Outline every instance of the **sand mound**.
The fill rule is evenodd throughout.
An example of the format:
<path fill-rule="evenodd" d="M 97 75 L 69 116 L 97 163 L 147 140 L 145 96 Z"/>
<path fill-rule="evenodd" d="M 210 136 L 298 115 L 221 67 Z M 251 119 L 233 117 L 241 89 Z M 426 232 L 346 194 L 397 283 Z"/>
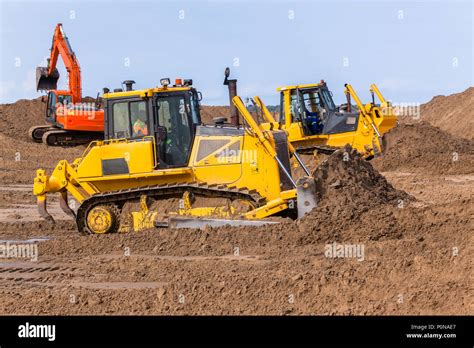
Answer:
<path fill-rule="evenodd" d="M 474 172 L 474 141 L 455 137 L 448 133 L 425 122 L 414 124 L 401 124 L 386 135 L 387 147 L 385 152 L 382 157 L 375 159 L 373 162 L 379 171 L 392 171 L 394 170 L 416 172 L 421 172 L 433 174 L 466 174 Z"/>
<path fill-rule="evenodd" d="M 230 121 L 230 110 L 229 106 L 203 106 L 202 104 L 200 112 L 201 118 L 201 119 L 204 124 L 213 124 L 213 118 L 218 117 L 227 117 L 228 121 Z"/>
<path fill-rule="evenodd" d="M 350 240 L 379 239 L 383 237 L 392 238 L 399 238 L 405 231 L 401 228 L 396 228 L 397 224 L 395 216 L 398 210 L 407 207 L 414 198 L 402 191 L 395 189 L 373 167 L 371 163 L 361 158 L 358 152 L 347 145 L 346 147 L 335 152 L 319 165 L 313 174 L 316 184 L 317 195 L 319 200 L 318 205 L 313 211 L 296 223 L 299 227 L 299 231 L 305 234 L 299 237 L 307 243 L 319 241 Z"/>
<path fill-rule="evenodd" d="M 22 140 L 28 140 L 28 131 L 31 126 L 45 124 L 44 116 L 45 104 L 41 102 L 41 96 L 40 98 L 29 100 L 24 99 L 10 104 L 0 104 L 0 127 L 2 134 Z"/>
<path fill-rule="evenodd" d="M 471 87 L 461 93 L 454 94 L 447 96 L 436 96 L 428 103 L 421 105 L 421 119 L 430 123 L 456 136 L 462 137 L 470 139 L 474 139 L 474 119 L 473 115 L 474 103 L 474 87 Z"/>
<path fill-rule="evenodd" d="M 394 189 L 383 176 L 378 173 L 369 162 L 362 158 L 359 153 L 348 145 L 335 152 L 319 165 L 313 173 L 319 198 L 321 200 L 331 201 L 331 203 L 342 204 L 366 202 L 368 204 L 375 204 L 390 203 L 400 199 L 406 199 L 407 195 L 400 191 Z M 332 202 L 337 199 L 337 202 Z"/>
<path fill-rule="evenodd" d="M 84 150 L 86 146 L 80 146 L 72 148 L 52 147 L 48 147 L 40 143 L 36 143 L 29 139 L 28 131 L 31 126 L 45 124 L 44 117 L 44 110 L 45 106 L 39 98 L 34 100 L 21 100 L 11 104 L 0 104 L 0 148 L 0 181 L 4 184 L 32 184 L 37 169 L 42 168 L 51 172 L 60 160 L 65 159 L 72 162 L 76 158 L 80 156 Z"/>

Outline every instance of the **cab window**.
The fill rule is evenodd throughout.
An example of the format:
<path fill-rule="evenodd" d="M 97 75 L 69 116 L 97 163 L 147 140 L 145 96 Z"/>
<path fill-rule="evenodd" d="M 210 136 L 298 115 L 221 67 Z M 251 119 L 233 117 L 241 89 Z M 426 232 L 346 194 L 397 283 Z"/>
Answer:
<path fill-rule="evenodd" d="M 283 124 L 286 122 L 285 113 L 284 93 L 285 92 L 281 92 L 280 95 L 280 112 L 277 118 L 277 122 L 281 123 L 279 124 Z"/>
<path fill-rule="evenodd" d="M 291 107 L 292 121 L 301 121 L 300 112 L 298 105 L 299 104 L 298 99 L 298 97 L 296 91 L 292 91 L 291 94 L 290 101 Z"/>
<path fill-rule="evenodd" d="M 303 99 L 305 110 L 306 112 L 311 114 L 318 113 L 319 111 L 319 107 L 321 107 L 321 103 L 319 95 L 316 90 L 312 91 L 303 92 Z"/>
<path fill-rule="evenodd" d="M 132 101 L 130 102 L 127 101 L 123 102 L 118 102 L 113 104 L 113 134 L 114 138 L 135 138 L 149 135 L 148 128 L 148 124 L 145 101 Z"/>
<path fill-rule="evenodd" d="M 321 91 L 322 93 L 322 97 L 324 101 L 325 104 L 330 111 L 334 111 L 336 108 L 336 107 L 333 101 L 332 97 L 330 93 L 327 89 L 323 89 Z"/>
<path fill-rule="evenodd" d="M 48 97 L 48 108 L 50 108 L 51 109 L 55 107 L 56 103 L 56 96 L 54 92 L 49 92 Z"/>
<path fill-rule="evenodd" d="M 129 121 L 129 117 L 128 102 L 122 102 L 118 103 L 113 103 L 113 123 L 114 131 L 113 129 L 114 138 L 129 138 L 130 134 L 129 127 L 130 129 Z"/>
<path fill-rule="evenodd" d="M 58 103 L 61 105 L 65 105 L 73 103 L 72 102 L 72 96 L 68 95 L 58 95 L 57 100 L 58 98 Z"/>
<path fill-rule="evenodd" d="M 146 105 L 144 101 L 137 102 L 130 102 L 130 114 L 131 118 L 132 130 L 133 137 L 137 137 L 149 135 L 148 129 L 148 125 L 146 111 Z"/>
<path fill-rule="evenodd" d="M 194 93 L 190 93 L 190 96 L 191 112 L 193 124 L 199 125 L 200 123 L 201 125 L 200 113 L 199 108 L 200 110 L 199 101 L 195 94 Z"/>

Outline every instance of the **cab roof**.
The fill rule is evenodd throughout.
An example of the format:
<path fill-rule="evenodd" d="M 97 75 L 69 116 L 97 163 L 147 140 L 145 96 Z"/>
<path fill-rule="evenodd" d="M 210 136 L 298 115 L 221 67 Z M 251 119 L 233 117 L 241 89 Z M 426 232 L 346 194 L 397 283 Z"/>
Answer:
<path fill-rule="evenodd" d="M 194 89 L 190 86 L 181 86 L 177 87 L 169 86 L 167 87 L 158 87 L 154 88 L 137 90 L 117 92 L 111 92 L 103 94 L 103 98 L 107 99 L 116 98 L 132 97 L 137 96 L 142 97 L 151 96 L 158 93 L 165 93 L 173 92 L 188 91 Z"/>
<path fill-rule="evenodd" d="M 276 90 L 279 92 L 286 90 L 291 90 L 307 88 L 318 87 L 325 85 L 324 81 L 323 83 L 311 84 L 294 85 L 290 86 L 286 86 L 278 87 Z"/>

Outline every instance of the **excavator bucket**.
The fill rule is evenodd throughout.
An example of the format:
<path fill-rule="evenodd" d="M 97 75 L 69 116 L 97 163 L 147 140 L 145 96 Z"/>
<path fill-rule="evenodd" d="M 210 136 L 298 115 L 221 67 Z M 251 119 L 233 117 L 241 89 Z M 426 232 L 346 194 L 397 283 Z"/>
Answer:
<path fill-rule="evenodd" d="M 59 78 L 59 73 L 57 69 L 54 70 L 52 74 L 48 75 L 48 68 L 46 67 L 37 67 L 36 70 L 36 83 L 37 91 L 44 90 L 46 91 L 53 90 L 57 89 L 57 82 Z"/>

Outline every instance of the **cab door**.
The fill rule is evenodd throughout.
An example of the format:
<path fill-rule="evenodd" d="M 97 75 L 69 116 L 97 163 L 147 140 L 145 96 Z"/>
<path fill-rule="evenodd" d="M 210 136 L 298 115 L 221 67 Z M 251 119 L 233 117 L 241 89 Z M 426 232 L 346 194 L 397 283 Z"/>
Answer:
<path fill-rule="evenodd" d="M 159 164 L 159 168 L 180 167 L 187 166 L 188 164 L 194 137 L 194 125 L 190 106 L 189 93 L 159 93 L 154 98 L 154 119 L 155 125 L 154 130 L 157 143 L 157 151 Z"/>
<path fill-rule="evenodd" d="M 51 123 L 54 124 L 56 123 L 56 103 L 57 101 L 55 92 L 51 91 L 48 94 L 47 102 L 46 115 L 46 120 Z"/>

